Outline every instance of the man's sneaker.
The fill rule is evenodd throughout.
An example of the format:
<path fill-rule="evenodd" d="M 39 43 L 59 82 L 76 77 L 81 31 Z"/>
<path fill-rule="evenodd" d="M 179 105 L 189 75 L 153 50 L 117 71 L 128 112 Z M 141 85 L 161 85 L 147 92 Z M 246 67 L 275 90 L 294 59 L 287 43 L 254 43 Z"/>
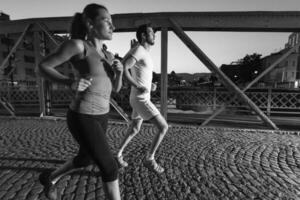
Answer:
<path fill-rule="evenodd" d="M 125 160 L 124 162 L 123 156 L 117 156 L 117 160 L 118 164 L 122 167 L 127 167 L 128 165 L 128 164 Z"/>
<path fill-rule="evenodd" d="M 51 200 L 57 200 L 58 198 L 57 190 L 54 185 L 50 180 L 49 177 L 51 173 L 52 172 L 48 170 L 43 172 L 39 175 L 39 180 L 41 184 L 42 184 L 44 188 L 43 189 L 44 192 L 46 197 Z"/>
<path fill-rule="evenodd" d="M 158 173 L 162 173 L 164 172 L 164 168 L 159 165 L 155 160 L 156 159 L 152 159 L 150 160 L 146 159 L 144 162 L 144 166 L 150 170 L 155 172 Z"/>

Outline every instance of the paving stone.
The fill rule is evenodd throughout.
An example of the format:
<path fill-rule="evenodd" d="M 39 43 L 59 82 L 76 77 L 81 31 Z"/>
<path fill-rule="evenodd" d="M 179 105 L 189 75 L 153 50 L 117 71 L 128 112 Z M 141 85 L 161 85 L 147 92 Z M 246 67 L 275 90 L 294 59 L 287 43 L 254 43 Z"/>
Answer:
<path fill-rule="evenodd" d="M 131 142 L 124 152 L 124 158 L 130 165 L 126 168 L 120 170 L 119 179 L 122 199 L 143 200 L 152 200 L 221 199 L 300 199 L 300 141 L 299 132 L 247 129 L 222 128 L 172 125 L 157 152 L 156 159 L 166 170 L 164 174 L 158 175 L 145 168 L 142 163 L 156 130 L 151 124 L 144 124 L 141 131 Z M 65 121 L 28 119 L 24 118 L 12 120 L 1 119 L 0 124 L 0 183 L 0 199 L 29 200 L 37 199 L 42 200 L 46 199 L 42 191 L 42 187 L 38 181 L 38 176 L 44 169 L 53 169 L 61 165 L 76 154 L 78 147 L 68 130 Z M 56 184 L 62 200 L 83 200 L 104 199 L 104 194 L 101 178 L 96 175 L 98 170 L 94 164 L 78 172 L 65 176 Z M 127 126 L 125 123 L 110 121 L 107 133 L 108 142 L 115 154 L 126 133 Z"/>

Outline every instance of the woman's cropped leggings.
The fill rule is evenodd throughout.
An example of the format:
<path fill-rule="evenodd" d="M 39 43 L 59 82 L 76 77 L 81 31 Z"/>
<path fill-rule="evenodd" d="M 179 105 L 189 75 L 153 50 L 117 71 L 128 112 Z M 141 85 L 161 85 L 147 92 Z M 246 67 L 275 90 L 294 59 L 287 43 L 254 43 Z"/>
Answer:
<path fill-rule="evenodd" d="M 108 122 L 108 118 L 107 114 L 101 115 L 91 115 L 78 113 L 71 110 L 69 110 L 67 114 L 67 121 L 68 127 L 73 136 L 80 145 L 79 151 L 73 160 L 74 167 L 83 167 L 91 164 L 94 162 L 99 168 L 101 172 L 102 176 L 102 180 L 105 182 L 110 182 L 116 180 L 118 177 L 118 166 L 113 156 L 107 141 L 106 135 L 106 131 Z"/>

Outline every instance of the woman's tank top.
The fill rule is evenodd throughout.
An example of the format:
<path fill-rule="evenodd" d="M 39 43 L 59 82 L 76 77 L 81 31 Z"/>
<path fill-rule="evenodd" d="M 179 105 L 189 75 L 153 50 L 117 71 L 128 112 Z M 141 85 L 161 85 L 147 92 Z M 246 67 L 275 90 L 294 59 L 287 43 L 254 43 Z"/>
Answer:
<path fill-rule="evenodd" d="M 74 67 L 78 72 L 78 78 L 84 78 L 88 79 L 92 78 L 92 82 L 91 86 L 82 92 L 76 92 L 75 96 L 70 105 L 70 109 L 78 113 L 96 115 L 108 113 L 110 107 L 109 102 L 112 89 L 112 80 L 114 73 L 111 68 L 113 58 L 112 54 L 108 52 L 104 52 L 105 57 L 101 57 L 93 45 L 87 42 L 84 42 L 85 51 L 81 58 L 72 58 L 71 61 Z"/>

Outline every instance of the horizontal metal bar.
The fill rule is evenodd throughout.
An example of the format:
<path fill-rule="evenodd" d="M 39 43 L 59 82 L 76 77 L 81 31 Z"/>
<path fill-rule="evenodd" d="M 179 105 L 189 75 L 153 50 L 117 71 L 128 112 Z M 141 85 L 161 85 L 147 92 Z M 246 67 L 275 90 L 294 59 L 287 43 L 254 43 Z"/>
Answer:
<path fill-rule="evenodd" d="M 119 14 L 112 15 L 113 21 L 116 28 L 116 32 L 126 32 L 135 31 L 138 26 L 143 23 L 152 22 L 153 25 L 158 28 L 165 27 L 170 29 L 171 26 L 167 18 L 172 18 L 178 22 L 184 31 L 245 31 L 250 32 L 254 31 L 261 32 L 300 32 L 300 11 L 263 11 L 255 12 L 257 11 L 250 12 L 244 11 L 246 12 L 172 12 L 150 13 L 141 13 Z M 11 33 L 17 33 L 22 32 L 27 24 L 38 22 L 44 23 L 51 31 L 58 32 L 68 32 L 71 24 L 72 17 L 53 17 L 51 18 L 34 18 L 17 20 L 3 21 L 0 22 L 0 34 Z M 38 30 L 38 26 L 32 31 Z"/>

